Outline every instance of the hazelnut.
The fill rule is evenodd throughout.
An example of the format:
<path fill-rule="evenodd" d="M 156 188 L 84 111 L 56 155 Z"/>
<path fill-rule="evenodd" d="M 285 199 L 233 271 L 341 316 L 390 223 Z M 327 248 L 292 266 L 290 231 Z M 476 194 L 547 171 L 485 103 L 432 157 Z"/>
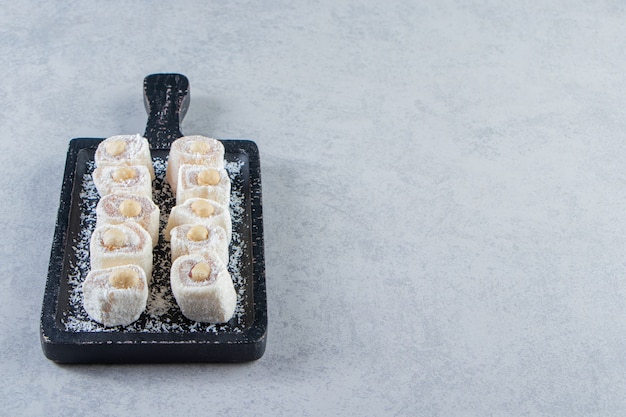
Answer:
<path fill-rule="evenodd" d="M 189 148 L 192 153 L 204 154 L 208 154 L 210 150 L 210 146 L 208 143 L 200 141 L 195 141 L 190 144 Z"/>
<path fill-rule="evenodd" d="M 215 208 L 208 201 L 204 200 L 195 200 L 191 205 L 191 209 L 197 216 L 201 217 L 205 217 L 205 218 L 210 216 L 215 212 Z"/>
<path fill-rule="evenodd" d="M 195 281 L 203 281 L 208 279 L 211 273 L 211 268 L 209 264 L 205 262 L 200 262 L 193 267 L 190 272 L 190 278 Z"/>
<path fill-rule="evenodd" d="M 209 233 L 207 228 L 201 225 L 196 225 L 189 229 L 189 230 L 186 235 L 189 240 L 199 242 L 197 241 L 202 241 L 207 239 Z"/>
<path fill-rule="evenodd" d="M 134 169 L 130 167 L 123 167 L 116 169 L 111 175 L 112 179 L 117 182 L 121 182 L 129 180 L 135 178 L 137 174 L 135 170 L 136 169 Z"/>
<path fill-rule="evenodd" d="M 110 140 L 112 141 L 107 141 L 104 146 L 107 153 L 112 156 L 116 156 L 124 152 L 126 148 L 126 142 L 122 140 Z"/>
<path fill-rule="evenodd" d="M 124 232 L 117 228 L 110 228 L 103 233 L 102 238 L 103 245 L 109 249 L 112 249 L 124 247 L 126 244 L 126 236 Z"/>
<path fill-rule="evenodd" d="M 111 285 L 116 288 L 121 289 L 125 289 L 139 286 L 140 282 L 139 275 L 134 269 L 126 268 L 118 269 L 112 272 L 109 276 L 108 280 Z"/>
<path fill-rule="evenodd" d="M 197 175 L 197 181 L 198 185 L 217 185 L 220 181 L 220 174 L 218 170 L 212 168 L 200 171 Z"/>
<path fill-rule="evenodd" d="M 126 199 L 119 204 L 119 210 L 122 215 L 126 217 L 134 217 L 138 216 L 141 212 L 142 208 L 140 203 L 134 200 L 130 199 Z"/>

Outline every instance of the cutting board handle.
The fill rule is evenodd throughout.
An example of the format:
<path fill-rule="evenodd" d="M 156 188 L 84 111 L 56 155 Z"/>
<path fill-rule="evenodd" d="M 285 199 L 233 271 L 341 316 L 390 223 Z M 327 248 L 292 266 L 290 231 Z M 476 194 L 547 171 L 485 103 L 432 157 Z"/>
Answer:
<path fill-rule="evenodd" d="M 180 129 L 180 125 L 189 106 L 189 81 L 185 75 L 172 73 L 150 74 L 144 78 L 144 103 L 148 116 L 146 130 L 144 135 L 148 140 L 152 149 L 169 149 L 174 140 L 183 136 Z"/>

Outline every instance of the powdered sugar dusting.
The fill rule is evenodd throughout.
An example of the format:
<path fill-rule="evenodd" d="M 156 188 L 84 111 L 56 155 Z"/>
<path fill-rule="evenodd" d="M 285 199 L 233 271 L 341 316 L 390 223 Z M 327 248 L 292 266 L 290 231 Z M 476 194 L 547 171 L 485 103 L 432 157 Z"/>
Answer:
<path fill-rule="evenodd" d="M 160 157 L 152 157 L 156 176 L 153 186 L 153 200 L 161 209 L 159 241 L 153 252 L 153 276 L 145 312 L 137 321 L 129 325 L 108 328 L 90 319 L 82 305 L 82 284 L 90 269 L 89 256 L 89 241 L 96 224 L 96 207 L 99 197 L 92 176 L 95 165 L 93 161 L 88 161 L 86 172 L 81 179 L 80 204 L 80 231 L 72 242 L 69 268 L 67 276 L 68 296 L 68 307 L 63 313 L 62 323 L 67 331 L 82 332 L 121 332 L 174 333 L 178 332 L 241 333 L 245 328 L 247 291 L 244 273 L 244 255 L 247 248 L 246 240 L 240 233 L 245 214 L 245 196 L 242 191 L 243 177 L 242 172 L 243 160 L 226 161 L 225 166 L 232 183 L 230 206 L 233 227 L 232 240 L 228 267 L 238 296 L 237 306 L 233 317 L 228 323 L 220 324 L 201 323 L 189 320 L 182 316 L 170 289 L 169 279 L 171 263 L 169 242 L 164 241 L 162 234 L 172 207 L 175 205 L 175 198 L 165 178 L 167 164 L 165 159 Z"/>

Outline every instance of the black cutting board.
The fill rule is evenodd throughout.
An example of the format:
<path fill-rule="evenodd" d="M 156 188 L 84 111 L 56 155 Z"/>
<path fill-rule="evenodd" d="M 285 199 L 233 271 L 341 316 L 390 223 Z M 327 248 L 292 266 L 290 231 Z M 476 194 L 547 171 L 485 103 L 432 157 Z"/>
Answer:
<path fill-rule="evenodd" d="M 91 180 L 95 150 L 103 138 L 81 138 L 70 140 L 41 316 L 41 341 L 44 354 L 53 361 L 65 363 L 207 362 L 243 362 L 260 358 L 266 349 L 267 313 L 263 236 L 260 166 L 258 147 L 250 140 L 221 140 L 225 148 L 225 164 L 231 178 L 232 186 L 230 210 L 233 218 L 233 241 L 231 245 L 229 268 L 238 294 L 237 308 L 234 316 L 228 323 L 220 324 L 199 323 L 186 319 L 179 310 L 169 288 L 169 274 L 170 260 L 169 243 L 164 241 L 162 234 L 154 251 L 154 269 L 147 309 L 137 321 L 131 325 L 107 328 L 89 319 L 82 306 L 81 285 L 89 270 L 89 237 L 95 225 L 95 206 L 99 198 Z M 189 103 L 189 81 L 182 74 L 151 74 L 144 79 L 144 95 L 148 118 L 145 136 L 149 141 L 157 178 L 153 184 L 154 201 L 161 209 L 161 233 L 175 199 L 165 179 L 165 169 L 171 143 L 181 136 L 180 124 Z"/>

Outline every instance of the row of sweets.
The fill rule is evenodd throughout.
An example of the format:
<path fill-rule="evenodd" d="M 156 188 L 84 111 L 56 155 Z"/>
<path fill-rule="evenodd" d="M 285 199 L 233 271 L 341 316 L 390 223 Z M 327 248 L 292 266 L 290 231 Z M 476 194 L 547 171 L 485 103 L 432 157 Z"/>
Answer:
<path fill-rule="evenodd" d="M 219 140 L 201 136 L 186 136 L 172 142 L 167 167 L 166 178 L 176 196 L 176 205 L 172 208 L 164 234 L 166 240 L 170 240 L 172 263 L 170 274 L 170 283 L 173 295 L 183 315 L 189 319 L 201 322 L 220 323 L 228 321 L 233 315 L 236 307 L 237 295 L 227 266 L 229 261 L 229 249 L 232 233 L 232 225 L 229 207 L 231 186 L 230 179 L 224 167 L 224 146 Z"/>
<path fill-rule="evenodd" d="M 95 168 L 92 177 L 100 198 L 96 207 L 96 224 L 90 240 L 90 270 L 83 284 L 83 306 L 92 319 L 106 326 L 127 325 L 137 320 L 146 307 L 153 266 L 153 248 L 158 243 L 160 210 L 152 200 L 152 181 L 155 177 L 148 141 L 139 135 L 118 135 L 106 139 L 99 144 L 95 154 Z"/>

